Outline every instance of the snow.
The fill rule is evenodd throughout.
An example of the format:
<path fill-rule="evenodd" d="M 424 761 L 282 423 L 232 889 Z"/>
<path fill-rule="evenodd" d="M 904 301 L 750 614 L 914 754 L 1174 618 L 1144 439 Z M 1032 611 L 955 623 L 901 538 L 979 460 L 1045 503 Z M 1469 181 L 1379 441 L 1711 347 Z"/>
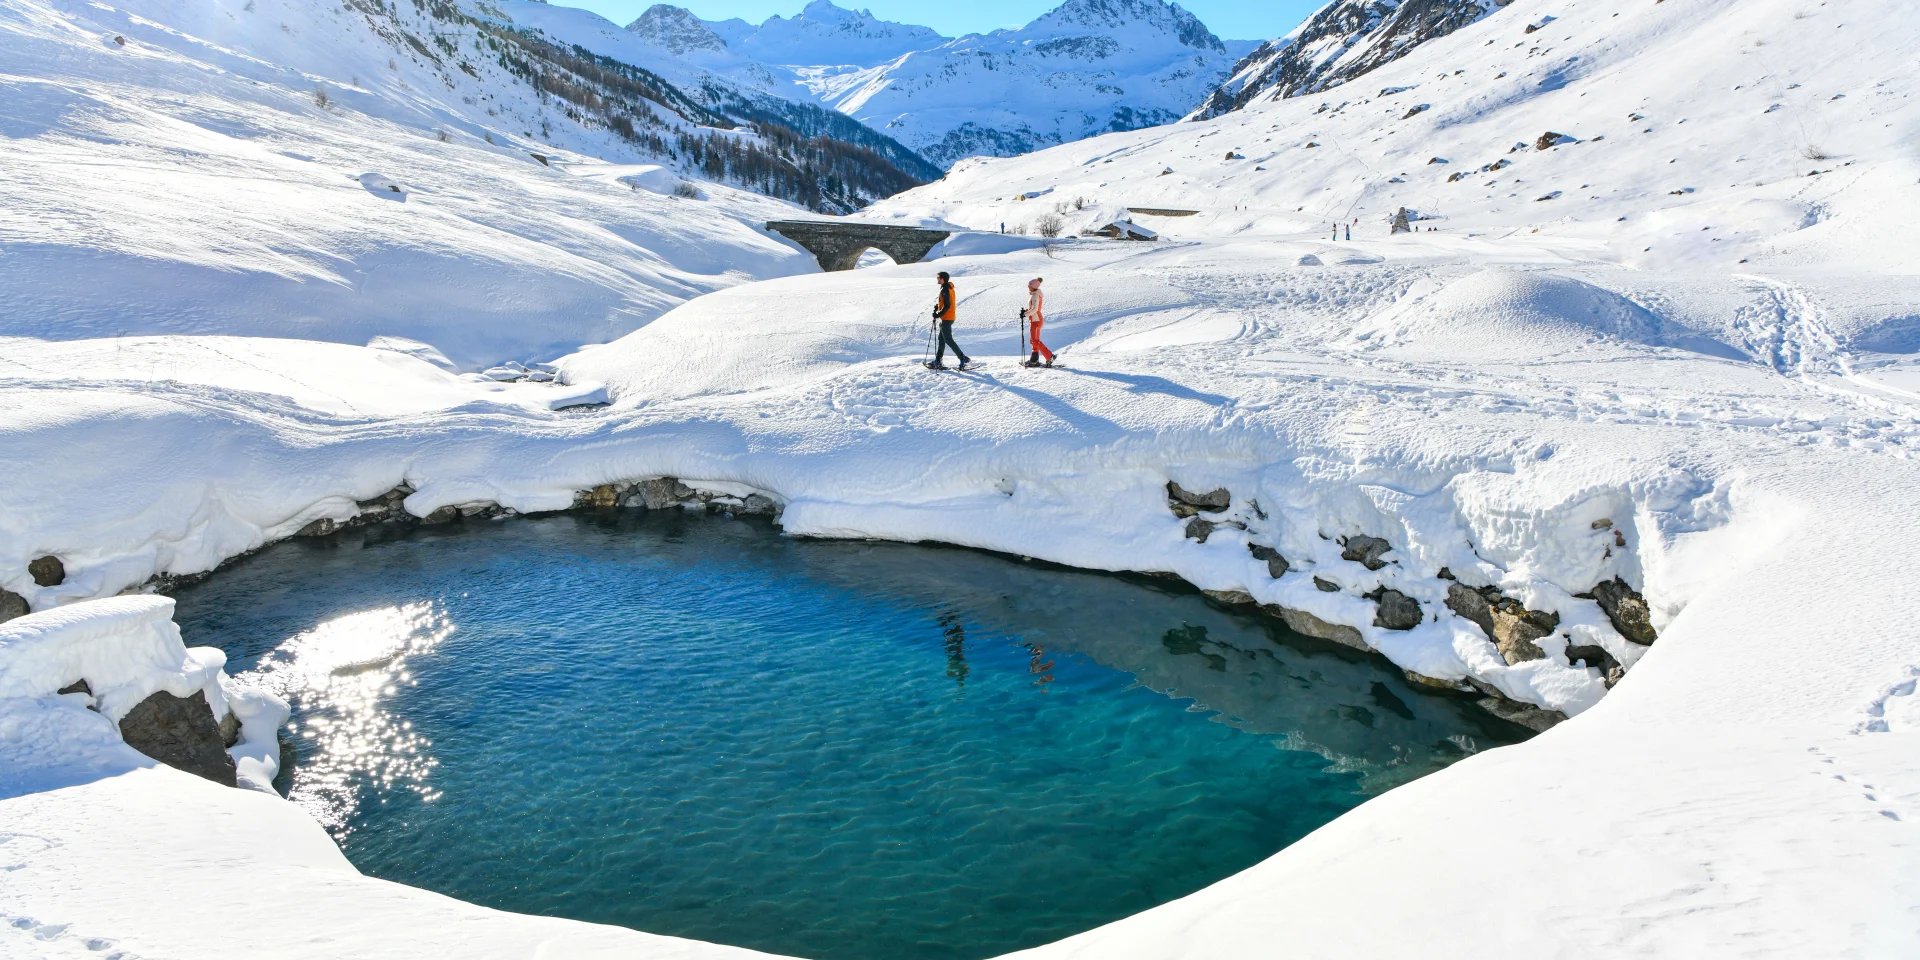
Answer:
<path fill-rule="evenodd" d="M 1484 753 L 1374 799 L 1247 872 L 1137 916 L 1029 952 L 1040 957 L 1315 956 L 1909 956 L 1920 943 L 1920 580 L 1913 251 L 1901 226 L 1920 203 L 1912 157 L 1914 20 L 1893 0 L 1655 4 L 1622 0 L 1522 0 L 1375 73 L 1356 93 L 1259 104 L 1215 120 L 1113 135 L 1010 159 L 971 163 L 872 212 L 878 222 L 947 222 L 986 232 L 1064 207 L 1074 233 L 1138 206 L 1201 209 L 1196 217 L 1152 219 L 1157 242 L 957 236 L 930 262 L 738 282 L 661 306 L 656 320 L 556 361 L 563 384 L 474 382 L 395 340 L 371 349 L 346 310 L 331 344 L 263 337 L 240 321 L 206 319 L 202 334 L 0 340 L 0 585 L 44 612 L 0 626 L 0 951 L 50 957 L 98 941 L 140 955 L 727 956 L 725 948 L 479 908 L 356 875 L 303 811 L 262 793 L 224 789 L 128 755 L 100 716 L 52 695 L 53 669 L 8 676 L 47 630 L 127 653 L 127 677 L 189 677 L 185 648 L 170 661 L 162 600 L 114 596 L 159 574 L 195 573 L 409 482 L 408 512 L 489 502 L 520 512 L 559 509 L 596 484 L 669 475 L 729 496 L 771 495 L 789 534 L 951 542 L 1093 569 L 1161 572 L 1340 623 L 1400 667 L 1443 681 L 1468 678 L 1572 718 L 1528 743 Z M 1508 664 L 1478 628 L 1447 611 L 1441 570 L 1562 617 L 1541 658 Z M 513 200 L 562 247 L 602 230 L 571 157 Z M 959 341 L 984 362 L 975 374 L 921 370 L 937 269 L 955 276 Z M 1659 641 L 1636 648 L 1583 593 L 1617 575 L 1645 592 Z M 455 154 L 337 171 L 334 188 L 373 204 L 348 176 L 379 168 L 416 191 L 386 211 L 425 207 Z M 1045 276 L 1054 371 L 1015 365 L 1025 281 Z M 1203 543 L 1167 508 L 1167 481 L 1233 495 Z M 1406 632 L 1376 627 L 1367 593 L 1384 586 L 1419 601 L 1425 620 Z M 1810 177 L 1776 101 L 1846 151 Z M 1563 657 L 1569 644 L 1598 644 L 1631 669 L 1616 687 Z M 218 898 L 152 898 L 157 885 L 248 890 L 249 920 Z M 1381 570 L 1341 559 L 1342 536 L 1388 540 Z M 194 193 L 154 198 L 155 223 L 195 221 Z M 40 588 L 24 568 L 45 553 L 62 557 L 68 582 Z M 728 226 L 700 258 L 758 255 Z M 1439 232 L 1387 233 L 1398 208 L 1417 208 Z M 1418 83 L 1425 113 L 1365 92 Z M 605 408 L 552 410 L 569 390 L 604 391 Z M 75 275 L 74 285 L 143 289 L 107 270 Z M 454 357 L 496 333 L 425 339 Z M 199 276 L 192 260 L 159 260 L 147 277 Z M 1248 545 L 1277 548 L 1291 568 L 1276 580 Z M 1448 185 L 1448 172 L 1508 158 L 1511 166 Z M 1354 242 L 1328 240 L 1330 222 L 1358 218 Z M 1549 129 L 1583 141 L 1532 149 Z M 0 265 L 0 290 L 34 289 Z"/>

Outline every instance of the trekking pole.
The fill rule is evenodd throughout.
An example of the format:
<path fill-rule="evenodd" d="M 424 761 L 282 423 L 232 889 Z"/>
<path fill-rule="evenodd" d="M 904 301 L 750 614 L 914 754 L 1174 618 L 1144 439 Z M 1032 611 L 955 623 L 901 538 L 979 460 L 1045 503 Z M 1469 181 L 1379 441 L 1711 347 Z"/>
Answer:
<path fill-rule="evenodd" d="M 931 361 L 934 325 L 937 324 L 937 320 L 931 322 L 928 328 L 923 349 L 923 354 L 922 365 L 925 366 Z"/>
<path fill-rule="evenodd" d="M 1028 354 L 1032 352 L 1028 342 L 1030 326 L 1027 320 L 1027 311 L 1023 308 L 1019 313 L 1017 322 L 1019 326 L 1018 332 L 1021 354 Z"/>

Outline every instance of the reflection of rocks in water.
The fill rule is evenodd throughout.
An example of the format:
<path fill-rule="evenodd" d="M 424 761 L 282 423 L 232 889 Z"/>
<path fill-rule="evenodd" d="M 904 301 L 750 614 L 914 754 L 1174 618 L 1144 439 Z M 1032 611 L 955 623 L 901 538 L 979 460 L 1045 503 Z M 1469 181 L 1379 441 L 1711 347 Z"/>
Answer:
<path fill-rule="evenodd" d="M 1224 657 L 1203 649 L 1207 639 L 1205 626 L 1185 625 L 1179 628 L 1167 631 L 1162 638 L 1162 643 L 1168 652 L 1176 655 L 1197 654 L 1207 659 L 1211 669 L 1222 671 L 1226 670 L 1226 661 Z"/>
<path fill-rule="evenodd" d="M 966 638 L 964 626 L 958 614 L 948 611 L 940 615 L 939 622 L 942 626 L 944 634 L 943 644 L 946 657 L 946 675 L 955 681 L 956 686 L 964 688 L 966 679 L 970 671 L 965 652 Z"/>

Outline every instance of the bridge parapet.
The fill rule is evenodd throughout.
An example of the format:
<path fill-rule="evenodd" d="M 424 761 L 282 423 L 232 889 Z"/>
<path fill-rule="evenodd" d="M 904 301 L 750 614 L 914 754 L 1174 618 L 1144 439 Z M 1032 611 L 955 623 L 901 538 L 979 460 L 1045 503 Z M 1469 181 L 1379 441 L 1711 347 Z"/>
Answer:
<path fill-rule="evenodd" d="M 951 236 L 951 231 L 851 221 L 769 221 L 765 228 L 799 244 L 814 255 L 824 271 L 839 271 L 853 269 L 862 253 L 871 248 L 880 250 L 898 263 L 917 263 L 936 245 Z"/>

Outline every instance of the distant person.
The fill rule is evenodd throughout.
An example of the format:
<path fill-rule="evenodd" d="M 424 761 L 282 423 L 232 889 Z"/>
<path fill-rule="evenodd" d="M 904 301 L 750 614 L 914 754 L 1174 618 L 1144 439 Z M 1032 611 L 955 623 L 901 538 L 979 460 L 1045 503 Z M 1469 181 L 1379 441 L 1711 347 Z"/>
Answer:
<path fill-rule="evenodd" d="M 928 368 L 938 370 L 946 369 L 943 361 L 946 348 L 951 347 L 958 361 L 960 371 L 969 369 L 970 360 L 954 340 L 952 331 L 956 316 L 956 295 L 948 273 L 943 271 L 937 274 L 939 293 L 932 315 L 939 327 L 939 338 L 935 356 Z"/>
<path fill-rule="evenodd" d="M 1345 238 L 1347 241 L 1351 241 L 1351 225 L 1348 225 L 1345 229 Z"/>
<path fill-rule="evenodd" d="M 1031 367 L 1043 366 L 1041 359 L 1044 355 L 1044 366 L 1050 369 L 1053 365 L 1054 354 L 1041 340 L 1041 330 L 1044 322 L 1043 309 L 1042 278 L 1033 278 L 1028 285 L 1030 296 L 1028 305 L 1021 310 L 1021 315 L 1029 325 L 1029 340 L 1032 350 L 1024 366 Z"/>

